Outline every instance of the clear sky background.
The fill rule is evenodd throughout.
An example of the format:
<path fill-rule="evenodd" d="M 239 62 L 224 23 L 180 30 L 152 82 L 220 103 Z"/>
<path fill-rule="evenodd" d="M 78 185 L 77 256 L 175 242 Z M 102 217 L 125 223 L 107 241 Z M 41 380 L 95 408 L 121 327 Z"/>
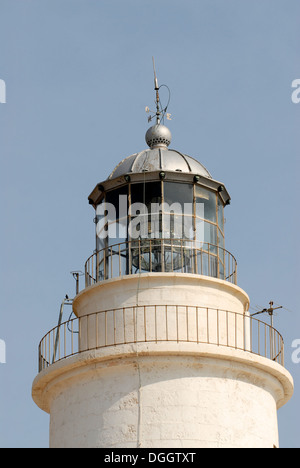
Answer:
<path fill-rule="evenodd" d="M 37 372 L 39 340 L 57 323 L 60 304 L 65 295 L 74 296 L 75 284 L 70 271 L 84 269 L 84 262 L 94 250 L 94 213 L 86 198 L 97 183 L 104 180 L 122 158 L 146 148 L 144 137 L 148 124 L 144 106 L 154 107 L 152 60 L 154 55 L 159 82 L 167 84 L 171 90 L 170 111 L 173 119 L 168 124 L 173 136 L 171 147 L 194 157 L 206 166 L 214 178 L 224 183 L 233 200 L 226 210 L 226 247 L 238 260 L 238 283 L 250 295 L 252 310 L 267 307 L 270 300 L 285 307 L 275 318 L 275 326 L 284 336 L 286 366 L 296 381 L 294 398 L 279 411 L 280 447 L 300 447 L 299 418 L 300 390 L 300 365 L 292 362 L 292 341 L 300 339 L 299 274 L 299 182 L 300 104 L 291 103 L 292 81 L 300 78 L 300 0 L 0 0 L 0 79 L 5 80 L 7 88 L 6 104 L 0 104 L 0 129 L 1 251 L 0 338 L 6 341 L 7 363 L 0 365 L 0 447 L 48 447 L 49 416 L 43 413 L 31 400 L 31 384 Z"/>

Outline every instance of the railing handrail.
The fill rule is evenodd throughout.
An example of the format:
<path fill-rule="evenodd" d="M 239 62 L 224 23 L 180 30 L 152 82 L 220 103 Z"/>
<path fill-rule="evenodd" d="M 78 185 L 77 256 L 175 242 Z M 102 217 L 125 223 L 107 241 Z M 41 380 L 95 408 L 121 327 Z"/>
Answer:
<path fill-rule="evenodd" d="M 161 253 L 171 253 L 171 258 L 168 262 L 164 259 L 160 262 L 161 271 L 176 272 L 180 270 L 185 273 L 187 264 L 192 273 L 215 277 L 237 284 L 237 262 L 235 257 L 227 250 L 221 246 L 206 242 L 201 242 L 189 239 L 169 238 L 139 238 L 110 245 L 96 251 L 88 258 L 85 264 L 85 271 L 86 287 L 109 278 L 135 274 L 131 272 L 121 273 L 121 258 L 125 258 L 132 261 L 132 254 L 129 250 L 138 250 L 138 262 L 135 266 L 137 270 L 141 270 L 142 264 L 141 256 L 149 253 L 149 267 L 147 271 L 151 272 L 155 272 L 150 258 L 154 249 L 161 247 Z M 174 266 L 173 255 L 180 254 L 179 267 Z M 117 267 L 113 266 L 112 259 L 116 255 L 118 258 Z M 100 276 L 99 271 L 100 265 L 103 266 L 104 278 Z M 202 259 L 196 259 L 199 254 L 205 256 L 205 263 Z M 194 252 L 191 257 L 187 257 L 187 250 Z M 213 259 L 216 265 L 211 264 Z M 204 272 L 206 267 L 209 272 Z M 110 266 L 106 264 L 110 261 Z M 215 269 L 214 274 L 211 270 Z M 142 271 L 146 271 L 143 267 Z"/>
<path fill-rule="evenodd" d="M 182 342 L 202 344 L 212 344 L 245 351 L 266 357 L 284 366 L 284 342 L 281 334 L 270 325 L 249 315 L 231 311 L 198 306 L 176 305 L 147 305 L 115 308 L 96 312 L 69 320 L 51 329 L 41 340 L 39 346 L 39 371 L 58 361 L 85 351 L 121 345 L 148 342 Z M 102 333 L 106 336 L 102 343 L 99 343 L 98 326 L 102 319 L 103 325 Z M 155 329 L 155 335 L 150 336 L 148 319 L 152 319 L 152 325 Z M 125 314 L 132 314 L 131 322 L 126 324 Z M 172 320 L 177 323 L 176 327 L 173 326 L 173 338 L 170 324 Z M 157 320 L 157 313 L 164 314 L 163 320 Z M 199 324 L 202 319 L 204 326 L 199 328 Z M 108 322 L 109 317 L 112 323 L 109 329 Z M 89 340 L 94 340 L 95 344 L 91 346 Z M 185 321 L 178 318 L 181 313 Z M 142 322 L 142 328 L 138 332 L 138 324 L 140 328 Z M 157 336 L 164 333 L 163 338 Z M 117 338 L 120 334 L 124 339 Z M 140 312 L 139 324 L 137 319 Z M 118 326 L 116 319 L 119 315 Z M 109 332 L 112 338 L 108 339 Z M 82 331 L 85 325 L 86 331 Z M 141 333 L 141 339 L 137 336 Z M 56 342 L 59 342 L 56 350 Z M 130 332 L 133 337 L 129 338 Z M 85 334 L 90 335 L 87 339 Z M 84 345 L 86 339 L 88 344 Z"/>

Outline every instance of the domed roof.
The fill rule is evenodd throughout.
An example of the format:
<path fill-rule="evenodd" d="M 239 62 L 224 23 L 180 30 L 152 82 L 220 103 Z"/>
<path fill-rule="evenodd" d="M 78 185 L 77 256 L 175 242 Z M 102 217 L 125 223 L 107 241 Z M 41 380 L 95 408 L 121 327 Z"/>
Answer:
<path fill-rule="evenodd" d="M 122 160 L 115 168 L 109 176 L 108 179 L 112 179 L 132 173 L 137 173 L 163 171 L 189 173 L 206 177 L 211 179 L 212 177 L 206 168 L 199 162 L 193 158 L 178 151 L 161 147 L 156 147 L 158 148 L 148 149 L 134 154 Z"/>

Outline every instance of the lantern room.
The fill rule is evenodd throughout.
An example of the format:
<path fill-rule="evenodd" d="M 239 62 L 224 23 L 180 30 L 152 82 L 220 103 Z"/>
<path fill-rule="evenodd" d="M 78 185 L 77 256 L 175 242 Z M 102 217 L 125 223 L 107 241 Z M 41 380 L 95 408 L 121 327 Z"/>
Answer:
<path fill-rule="evenodd" d="M 118 164 L 106 180 L 98 184 L 89 197 L 89 203 L 95 207 L 96 241 L 96 252 L 88 261 L 87 283 L 96 282 L 118 276 L 150 272 L 184 272 L 211 276 L 236 282 L 236 261 L 225 249 L 224 222 L 224 207 L 230 203 L 230 197 L 224 185 L 214 179 L 205 167 L 194 158 L 169 147 L 171 140 L 171 131 L 164 125 L 157 123 L 146 132 L 146 141 L 149 148 L 124 159 Z M 92 263 L 93 272 L 89 272 Z"/>

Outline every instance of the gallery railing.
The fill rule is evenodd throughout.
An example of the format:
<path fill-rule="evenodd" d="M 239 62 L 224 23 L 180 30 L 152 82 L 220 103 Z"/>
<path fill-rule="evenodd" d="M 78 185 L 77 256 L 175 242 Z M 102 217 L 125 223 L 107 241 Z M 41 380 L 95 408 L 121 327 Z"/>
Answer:
<path fill-rule="evenodd" d="M 246 314 L 242 314 L 230 311 L 192 306 L 159 305 L 135 306 L 103 311 L 70 320 L 61 324 L 50 331 L 43 337 L 39 345 L 39 372 L 56 362 L 86 351 L 137 343 L 160 343 L 165 342 L 182 343 L 209 344 L 241 350 L 263 356 L 284 366 L 284 346 L 283 339 L 279 332 L 269 325 Z"/>
<path fill-rule="evenodd" d="M 233 255 L 222 247 L 207 243 L 197 243 L 196 241 L 184 239 L 137 239 L 139 240 L 130 241 L 112 245 L 96 252 L 89 257 L 85 265 L 85 283 L 87 287 L 97 282 L 125 275 L 129 275 L 149 272 L 153 273 L 162 272 L 177 272 L 204 275 L 213 277 L 228 281 L 234 284 L 237 284 L 237 262 Z"/>

